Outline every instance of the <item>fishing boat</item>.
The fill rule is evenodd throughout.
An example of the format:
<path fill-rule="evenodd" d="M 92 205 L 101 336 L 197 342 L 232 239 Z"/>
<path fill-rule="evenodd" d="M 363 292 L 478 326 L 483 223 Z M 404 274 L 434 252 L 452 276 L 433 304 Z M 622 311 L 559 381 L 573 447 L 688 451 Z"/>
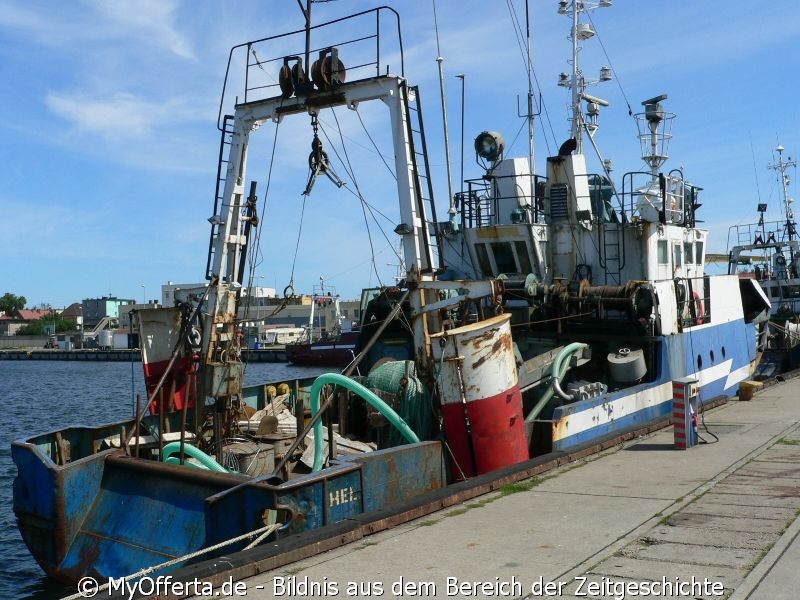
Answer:
<path fill-rule="evenodd" d="M 757 222 L 732 226 L 728 235 L 728 273 L 757 281 L 769 299 L 771 304 L 767 327 L 764 331 L 764 353 L 754 376 L 758 380 L 768 379 L 800 366 L 800 240 L 792 207 L 793 200 L 789 193 L 790 180 L 789 169 L 796 167 L 796 162 L 790 156 L 784 157 L 785 148 L 778 144 L 776 150 L 777 160 L 768 167 L 778 175 L 782 215 L 782 219 L 777 221 L 764 221 L 768 207 L 767 203 L 758 202 L 757 209 L 759 217 Z"/>
<path fill-rule="evenodd" d="M 286 326 L 284 327 L 274 327 L 265 329 L 258 334 L 256 349 L 274 346 L 282 346 L 299 342 L 304 340 L 307 335 L 307 329 L 300 327 L 296 327 Z"/>
<path fill-rule="evenodd" d="M 572 74 L 562 78 L 572 97 L 572 129 L 556 155 L 548 158 L 546 176 L 535 175 L 530 158 L 506 158 L 502 136 L 487 130 L 476 138 L 475 150 L 485 170 L 450 202 L 447 221 L 437 220 L 419 90 L 405 78 L 399 14 L 385 6 L 312 27 L 308 2 L 305 28 L 236 46 L 230 56 L 223 100 L 237 98 L 231 115 L 220 115 L 221 144 L 205 286 L 177 291 L 178 306 L 138 311 L 147 393 L 134 418 L 110 425 L 71 427 L 14 441 L 14 508 L 23 539 L 47 575 L 73 583 L 84 576 L 138 578 L 264 544 L 278 554 L 309 530 L 338 532 L 349 523 L 383 518 L 387 511 L 440 497 L 450 483 L 463 490 L 475 476 L 522 473 L 532 458 L 581 451 L 671 416 L 673 381 L 684 381 L 696 410 L 734 393 L 755 367 L 758 318 L 770 305 L 755 279 L 704 273 L 707 231 L 696 227 L 699 188 L 686 182 L 680 169 L 662 170 L 668 155 L 664 94 L 645 101 L 639 119 L 646 169 L 624 174 L 618 187 L 601 161 L 601 173 L 590 173 L 584 145 L 594 146 L 602 99 L 588 95 L 579 65 L 579 42 L 588 37 L 584 2 L 559 3 L 571 18 Z M 260 225 L 254 184 L 245 190 L 250 137 L 291 118 L 312 119 L 309 192 L 320 174 L 341 186 L 318 132 L 320 116 L 338 109 L 357 111 L 370 102 L 386 106 L 393 151 L 404 279 L 395 286 L 368 290 L 362 296 L 359 354 L 343 374 L 326 374 L 314 380 L 244 387 L 236 314 L 253 232 Z M 244 66 L 243 87 L 233 90 L 234 67 Z M 357 367 L 369 375 L 350 378 Z"/>
<path fill-rule="evenodd" d="M 314 366 L 344 368 L 355 359 L 359 340 L 359 333 L 352 328 L 352 324 L 343 317 L 340 306 L 340 297 L 335 288 L 326 289 L 322 277 L 320 285 L 314 287 L 308 324 L 304 338 L 286 346 L 286 354 L 288 362 L 301 366 Z M 333 306 L 333 324 L 329 328 L 318 327 L 315 321 L 316 312 Z M 319 335 L 314 337 L 318 329 Z"/>

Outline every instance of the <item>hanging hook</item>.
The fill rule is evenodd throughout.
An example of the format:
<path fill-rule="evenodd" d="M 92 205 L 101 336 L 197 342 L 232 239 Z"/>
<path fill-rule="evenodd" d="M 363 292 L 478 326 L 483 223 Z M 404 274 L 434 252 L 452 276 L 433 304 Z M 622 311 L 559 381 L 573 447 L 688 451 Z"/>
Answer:
<path fill-rule="evenodd" d="M 310 172 L 309 178 L 305 189 L 302 195 L 310 195 L 313 186 L 319 174 L 324 174 L 338 187 L 342 187 L 344 183 L 333 170 L 330 165 L 330 162 L 327 154 L 324 150 L 318 135 L 318 123 L 316 114 L 312 114 L 312 118 L 311 122 L 314 135 L 311 145 L 312 149 L 308 160 Z"/>

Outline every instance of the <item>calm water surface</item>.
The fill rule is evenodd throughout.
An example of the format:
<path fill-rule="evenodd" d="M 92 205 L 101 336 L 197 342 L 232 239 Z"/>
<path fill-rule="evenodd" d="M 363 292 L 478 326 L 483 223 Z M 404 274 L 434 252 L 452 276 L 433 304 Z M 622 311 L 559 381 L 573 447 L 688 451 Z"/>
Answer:
<path fill-rule="evenodd" d="M 12 502 L 12 483 L 17 471 L 11 457 L 10 446 L 11 440 L 73 425 L 98 425 L 131 417 L 136 393 L 144 394 L 144 382 L 140 363 L 102 363 L 47 361 L 0 361 L 0 395 L 6 407 L 6 416 L 0 425 L 0 566 L 0 599 L 21 599 L 52 600 L 74 593 L 74 589 L 62 586 L 47 579 L 28 551 L 17 530 Z M 283 363 L 259 363 L 246 366 L 245 384 L 315 375 L 321 370 L 313 368 L 299 368 Z"/>

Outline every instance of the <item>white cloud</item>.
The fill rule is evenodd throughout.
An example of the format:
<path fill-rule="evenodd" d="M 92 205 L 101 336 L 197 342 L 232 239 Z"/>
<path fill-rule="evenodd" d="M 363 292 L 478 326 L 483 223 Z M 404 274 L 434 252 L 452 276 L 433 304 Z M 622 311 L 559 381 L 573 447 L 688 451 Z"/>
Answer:
<path fill-rule="evenodd" d="M 185 58 L 193 58 L 194 54 L 189 41 L 176 27 L 176 13 L 178 9 L 178 3 L 172 0 L 138 0 L 131 2 L 112 2 L 97 0 L 92 0 L 90 4 L 112 25 L 116 24 L 121 27 L 119 33 L 138 34 L 150 43 L 168 50 L 178 56 Z"/>
<path fill-rule="evenodd" d="M 116 92 L 105 98 L 82 93 L 67 93 L 50 91 L 44 100 L 48 108 L 58 116 L 71 123 L 79 130 L 96 134 L 108 139 L 137 138 L 152 134 L 157 127 L 183 121 L 200 120 L 206 118 L 198 114 L 193 102 L 178 97 L 163 101 L 142 98 L 126 92 Z"/>
<path fill-rule="evenodd" d="M 109 2 L 98 0 L 85 0 L 80 7 L 73 3 L 52 3 L 46 11 L 20 3 L 4 2 L 0 17 L 0 24 L 12 32 L 20 33 L 43 46 L 65 48 L 75 51 L 95 42 L 106 43 L 110 40 L 134 40 L 138 46 L 146 45 L 164 49 L 181 58 L 194 58 L 193 46 L 177 25 L 179 4 L 173 0 L 140 0 L 121 2 Z"/>
<path fill-rule="evenodd" d="M 3 9 L 0 13 L 0 25 L 12 29 L 19 29 L 28 31 L 45 28 L 47 21 L 39 14 L 25 7 L 17 6 L 13 4 L 4 4 Z"/>

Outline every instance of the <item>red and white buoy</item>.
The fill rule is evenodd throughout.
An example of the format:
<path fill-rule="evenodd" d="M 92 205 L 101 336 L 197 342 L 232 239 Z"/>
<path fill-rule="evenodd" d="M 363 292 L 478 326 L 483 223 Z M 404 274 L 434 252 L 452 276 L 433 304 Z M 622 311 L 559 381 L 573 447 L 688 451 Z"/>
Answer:
<path fill-rule="evenodd" d="M 510 327 L 510 315 L 506 314 L 430 336 L 432 350 L 438 372 L 437 384 L 441 401 L 444 431 L 455 461 L 454 475 L 460 479 L 480 474 L 523 461 L 529 458 L 517 368 Z"/>

